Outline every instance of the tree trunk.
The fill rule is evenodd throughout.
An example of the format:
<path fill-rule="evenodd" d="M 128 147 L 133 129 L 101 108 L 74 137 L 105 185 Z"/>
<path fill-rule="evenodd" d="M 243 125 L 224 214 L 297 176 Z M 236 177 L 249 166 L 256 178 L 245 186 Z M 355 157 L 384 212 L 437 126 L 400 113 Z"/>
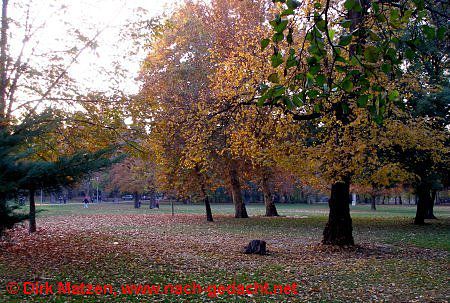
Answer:
<path fill-rule="evenodd" d="M 31 190 L 29 190 L 29 202 L 30 206 L 29 213 L 29 232 L 31 233 L 36 232 L 36 215 L 35 196 L 35 190 L 33 189 Z"/>
<path fill-rule="evenodd" d="M 204 198 L 203 198 L 206 210 L 206 217 L 208 222 L 213 222 L 213 219 L 212 212 L 209 199 L 207 195 L 205 195 Z"/>
<path fill-rule="evenodd" d="M 414 224 L 419 225 L 424 225 L 425 223 L 424 219 L 425 220 L 430 203 L 432 203 L 431 198 L 430 191 L 431 191 L 430 187 L 425 184 L 419 184 L 417 188 L 416 189 L 416 195 L 418 199 L 417 204 L 416 216 L 414 222 Z"/>
<path fill-rule="evenodd" d="M 139 196 L 137 192 L 134 192 L 134 208 L 140 208 L 140 205 Z"/>
<path fill-rule="evenodd" d="M 376 211 L 376 196 L 371 196 L 371 210 Z"/>
<path fill-rule="evenodd" d="M 208 222 L 213 222 L 213 219 L 211 207 L 208 195 L 207 195 L 203 181 L 202 180 L 201 186 L 202 198 L 205 205 L 206 213 L 206 217 Z"/>
<path fill-rule="evenodd" d="M 7 118 L 6 114 L 6 110 L 7 84 L 7 71 L 8 67 L 7 56 L 7 50 L 8 44 L 7 40 L 8 20 L 7 14 L 8 0 L 3 0 L 2 3 L 1 31 L 0 50 L 0 66 L 1 70 L 0 81 L 0 119 Z M 3 127 L 4 125 L 0 126 Z"/>
<path fill-rule="evenodd" d="M 236 165 L 234 162 L 232 162 L 229 173 L 232 195 L 232 197 L 235 208 L 235 218 L 248 218 L 248 216 L 245 205 L 242 199 L 242 194 L 240 185 L 240 181 L 238 175 Z"/>
<path fill-rule="evenodd" d="M 352 220 L 351 220 L 349 204 L 350 198 L 350 193 L 349 191 L 350 185 L 348 181 L 340 181 L 342 182 L 337 182 L 332 185 L 331 194 L 329 201 L 329 206 L 330 210 L 329 214 L 329 218 L 324 230 L 322 243 L 328 245 L 337 245 L 341 246 L 348 245 L 354 245 L 354 240 L 352 234 Z"/>
<path fill-rule="evenodd" d="M 426 206 L 426 212 L 425 219 L 437 219 L 434 214 L 434 205 L 436 198 L 436 190 L 432 190 L 431 193 L 431 198 L 428 202 Z"/>
<path fill-rule="evenodd" d="M 262 191 L 263 191 L 265 207 L 266 211 L 265 216 L 268 217 L 279 216 L 278 212 L 277 211 L 269 185 L 269 181 L 267 177 L 263 177 L 262 180 Z"/>

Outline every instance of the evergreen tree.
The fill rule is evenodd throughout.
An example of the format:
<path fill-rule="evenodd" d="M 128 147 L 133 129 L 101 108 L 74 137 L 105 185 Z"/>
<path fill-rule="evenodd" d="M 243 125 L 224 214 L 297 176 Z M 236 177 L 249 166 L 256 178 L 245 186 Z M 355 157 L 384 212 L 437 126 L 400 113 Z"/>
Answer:
<path fill-rule="evenodd" d="M 33 156 L 35 151 L 29 145 L 33 140 L 57 126 L 57 120 L 50 120 L 51 113 L 47 112 L 34 118 L 29 118 L 17 126 L 4 127 L 0 129 L 0 233 L 26 218 L 20 214 L 14 213 L 14 208 L 8 204 L 8 199 L 19 190 L 25 190 L 29 191 L 30 209 L 29 217 L 30 223 L 30 232 L 36 231 L 34 194 L 37 189 L 55 189 L 73 184 L 91 172 L 99 170 L 121 160 L 124 156 L 112 157 L 117 148 L 113 147 L 95 152 L 79 151 L 73 155 L 61 156 L 55 161 L 36 160 Z"/>

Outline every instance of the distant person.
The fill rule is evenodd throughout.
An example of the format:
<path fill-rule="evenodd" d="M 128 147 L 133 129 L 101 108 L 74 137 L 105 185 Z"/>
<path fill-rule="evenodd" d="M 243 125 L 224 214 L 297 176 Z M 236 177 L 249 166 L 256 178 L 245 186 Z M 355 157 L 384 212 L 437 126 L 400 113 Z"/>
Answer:
<path fill-rule="evenodd" d="M 63 196 L 63 203 L 66 204 L 67 202 L 67 197 L 65 196 Z"/>
<path fill-rule="evenodd" d="M 62 204 L 63 199 L 61 195 L 58 197 L 59 203 L 60 204 Z"/>
<path fill-rule="evenodd" d="M 88 205 L 89 201 L 88 197 L 85 197 L 83 201 L 84 203 L 84 208 L 88 208 Z"/>

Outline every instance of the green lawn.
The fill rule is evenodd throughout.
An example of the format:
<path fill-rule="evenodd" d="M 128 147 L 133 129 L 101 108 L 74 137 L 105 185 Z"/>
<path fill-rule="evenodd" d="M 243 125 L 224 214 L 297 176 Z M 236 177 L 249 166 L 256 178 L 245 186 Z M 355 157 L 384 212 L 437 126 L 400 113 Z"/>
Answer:
<path fill-rule="evenodd" d="M 379 206 L 376 212 L 370 211 L 369 206 L 361 205 L 351 208 L 357 247 L 342 249 L 318 246 L 327 216 L 327 205 L 313 205 L 283 204 L 277 205 L 281 218 L 263 218 L 264 205 L 249 205 L 247 209 L 252 219 L 233 219 L 233 205 L 213 205 L 214 223 L 205 222 L 203 205 L 175 205 L 175 217 L 170 216 L 171 206 L 163 203 L 160 210 L 152 210 L 146 205 L 136 211 L 130 203 L 112 204 L 89 204 L 89 209 L 83 209 L 82 204 L 52 205 L 38 206 L 38 233 L 28 236 L 25 226 L 17 228 L 9 234 L 9 239 L 0 245 L 0 285 L 10 282 L 40 281 L 55 284 L 60 281 L 112 284 L 116 291 L 123 284 L 139 283 L 163 285 L 197 283 L 202 285 L 265 282 L 271 287 L 275 284 L 298 284 L 298 295 L 221 295 L 211 299 L 207 294 L 193 295 L 74 295 L 51 294 L 47 295 L 8 295 L 5 286 L 0 287 L 0 302 L 254 302 L 447 302 L 450 295 L 448 272 L 450 244 L 450 207 L 436 207 L 436 215 L 439 219 L 420 227 L 411 225 L 416 208 L 409 206 Z M 270 254 L 266 256 L 242 255 L 242 248 L 252 239 L 266 240 Z"/>

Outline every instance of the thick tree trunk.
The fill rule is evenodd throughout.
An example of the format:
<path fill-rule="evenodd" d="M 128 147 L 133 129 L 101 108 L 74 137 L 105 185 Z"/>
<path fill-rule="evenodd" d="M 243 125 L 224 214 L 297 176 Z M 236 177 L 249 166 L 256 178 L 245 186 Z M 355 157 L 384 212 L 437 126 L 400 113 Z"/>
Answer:
<path fill-rule="evenodd" d="M 30 206 L 29 211 L 29 232 L 31 233 L 36 232 L 36 215 L 35 196 L 35 190 L 33 189 L 34 190 L 29 190 L 29 202 Z"/>
<path fill-rule="evenodd" d="M 354 240 L 352 234 L 352 220 L 350 214 L 349 202 L 350 200 L 350 192 L 349 190 L 350 186 L 349 182 L 337 182 L 332 185 L 331 194 L 329 201 L 329 206 L 330 210 L 329 214 L 329 218 L 324 230 L 322 243 L 328 245 L 337 245 L 341 246 L 348 245 L 354 245 Z"/>
<path fill-rule="evenodd" d="M 416 195 L 418 199 L 417 204 L 416 216 L 414 222 L 414 224 L 419 225 L 424 225 L 425 223 L 425 218 L 426 218 L 430 203 L 432 203 L 431 198 L 430 191 L 431 191 L 430 187 L 425 184 L 419 184 L 417 188 L 416 189 Z"/>
<path fill-rule="evenodd" d="M 235 163 L 231 163 L 229 174 L 232 194 L 232 197 L 235 208 L 235 218 L 248 218 L 248 216 L 245 205 L 242 198 L 242 194 L 240 185 L 240 181 L 238 175 L 236 165 Z"/>
<path fill-rule="evenodd" d="M 431 192 L 431 198 L 428 202 L 426 206 L 426 212 L 425 219 L 437 219 L 434 214 L 434 205 L 436 198 L 436 192 L 437 191 L 433 190 Z"/>
<path fill-rule="evenodd" d="M 140 208 L 140 205 L 139 196 L 137 192 L 134 192 L 134 208 Z"/>
<path fill-rule="evenodd" d="M 264 197 L 265 209 L 266 209 L 265 216 L 268 217 L 279 216 L 278 212 L 277 211 L 269 185 L 269 181 L 267 177 L 263 177 L 262 180 L 262 189 Z"/>
<path fill-rule="evenodd" d="M 376 196 L 371 196 L 371 210 L 376 211 Z"/>

